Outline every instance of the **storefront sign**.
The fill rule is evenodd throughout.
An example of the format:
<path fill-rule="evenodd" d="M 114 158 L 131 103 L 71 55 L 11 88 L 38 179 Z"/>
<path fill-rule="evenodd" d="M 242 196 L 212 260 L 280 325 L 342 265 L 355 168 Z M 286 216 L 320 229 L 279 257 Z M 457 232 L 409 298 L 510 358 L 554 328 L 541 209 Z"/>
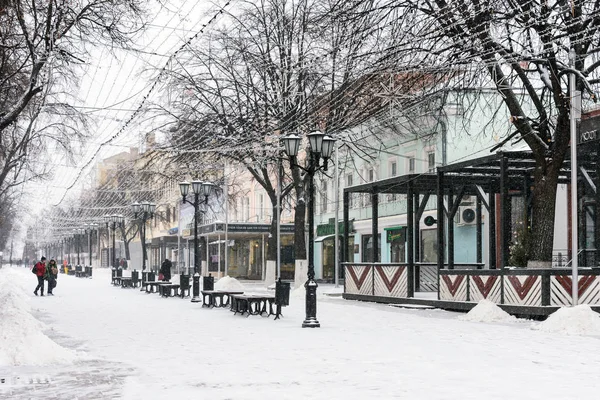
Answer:
<path fill-rule="evenodd" d="M 178 233 L 178 227 L 173 227 L 175 228 L 170 228 L 168 231 L 169 235 L 174 235 Z"/>
<path fill-rule="evenodd" d="M 406 227 L 399 227 L 401 228 L 391 229 L 387 230 L 386 234 L 387 242 L 390 243 L 397 240 L 404 242 L 406 241 Z"/>
<path fill-rule="evenodd" d="M 594 142 L 600 140 L 600 115 L 595 117 L 588 118 L 586 119 L 582 119 L 579 125 L 578 142 L 579 145 L 587 143 Z"/>
<path fill-rule="evenodd" d="M 269 233 L 271 226 L 268 224 L 240 224 L 234 223 L 228 225 L 228 232 L 237 233 Z M 294 232 L 294 225 L 290 224 L 282 224 L 280 227 L 280 231 L 285 233 Z M 223 223 L 218 230 L 224 231 L 226 229 Z"/>
<path fill-rule="evenodd" d="M 317 236 L 326 236 L 335 234 L 335 222 L 331 222 L 327 224 L 321 224 L 317 226 Z M 344 222 L 339 220 L 338 225 L 338 233 L 343 235 L 344 231 Z M 355 221 L 351 220 L 349 222 L 349 228 L 350 232 L 354 232 L 353 222 Z"/>

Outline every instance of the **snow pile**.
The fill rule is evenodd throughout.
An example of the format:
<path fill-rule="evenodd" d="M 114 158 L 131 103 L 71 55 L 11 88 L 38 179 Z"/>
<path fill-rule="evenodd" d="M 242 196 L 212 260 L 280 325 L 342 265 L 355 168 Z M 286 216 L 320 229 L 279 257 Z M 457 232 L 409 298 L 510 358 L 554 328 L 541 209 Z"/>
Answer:
<path fill-rule="evenodd" d="M 8 273 L 0 272 L 0 366 L 37 365 L 43 365 L 72 362 L 75 358 L 75 353 L 57 344 L 44 334 L 45 324 L 33 317 L 29 303 L 30 299 L 21 285 L 15 284 L 15 282 L 24 282 L 21 275 L 16 280 L 15 271 L 9 271 Z M 32 290 L 35 283 L 35 277 L 32 281 Z M 46 298 L 40 298 L 43 302 Z"/>
<path fill-rule="evenodd" d="M 214 285 L 214 290 L 233 291 L 245 291 L 244 286 L 236 279 L 229 276 L 225 276 L 217 281 Z"/>
<path fill-rule="evenodd" d="M 466 314 L 459 317 L 459 320 L 477 322 L 506 322 L 516 320 L 516 318 L 507 313 L 490 300 L 483 299 L 478 302 L 478 304 Z"/>
<path fill-rule="evenodd" d="M 552 314 L 544 321 L 538 324 L 532 326 L 531 328 L 546 332 L 562 333 L 569 335 L 600 335 L 600 317 L 597 313 L 593 311 L 589 305 L 579 305 L 575 307 L 563 307 Z"/>

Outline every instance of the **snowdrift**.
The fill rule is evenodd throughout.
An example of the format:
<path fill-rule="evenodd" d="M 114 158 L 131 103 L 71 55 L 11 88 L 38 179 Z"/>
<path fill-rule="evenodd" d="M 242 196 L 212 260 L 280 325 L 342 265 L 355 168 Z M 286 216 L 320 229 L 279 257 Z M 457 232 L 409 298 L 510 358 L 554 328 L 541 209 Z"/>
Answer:
<path fill-rule="evenodd" d="M 574 307 L 563 307 L 552 314 L 544 321 L 538 324 L 532 326 L 532 329 L 548 332 L 560 333 L 570 335 L 600 335 L 600 317 L 597 313 L 593 311 L 589 305 L 579 305 Z"/>
<path fill-rule="evenodd" d="M 229 276 L 225 276 L 217 281 L 214 285 L 214 290 L 235 291 L 245 291 L 244 286 L 236 279 Z"/>
<path fill-rule="evenodd" d="M 3 268 L 0 272 L 0 366 L 37 365 L 46 365 L 60 363 L 72 363 L 76 357 L 74 352 L 59 345 L 44 333 L 47 326 L 32 316 L 30 302 L 31 296 L 27 295 L 24 287 L 16 282 L 23 282 L 23 277 L 17 275 L 28 271 L 23 269 L 19 271 L 9 268 Z M 35 287 L 35 279 L 32 275 L 30 292 Z M 45 298 L 40 298 L 39 301 L 45 301 Z"/>
<path fill-rule="evenodd" d="M 507 313 L 490 300 L 482 299 L 477 305 L 466 314 L 458 317 L 460 320 L 476 322 L 507 322 L 516 320 L 516 318 Z"/>

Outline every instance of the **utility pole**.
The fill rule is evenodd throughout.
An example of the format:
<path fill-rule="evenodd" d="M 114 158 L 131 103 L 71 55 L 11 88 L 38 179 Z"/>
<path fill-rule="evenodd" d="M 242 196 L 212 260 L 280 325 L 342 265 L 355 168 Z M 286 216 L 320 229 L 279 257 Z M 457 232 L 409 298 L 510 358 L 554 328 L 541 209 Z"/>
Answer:
<path fill-rule="evenodd" d="M 578 202 L 577 171 L 578 167 L 577 162 L 577 143 L 576 106 L 578 95 L 576 90 L 575 63 L 576 54 L 573 48 L 569 53 L 569 61 L 570 67 L 573 71 L 569 75 L 570 109 L 570 138 L 571 146 L 570 150 L 571 166 L 571 236 L 572 258 L 571 262 L 572 270 L 572 305 L 575 306 L 578 304 L 578 214 Z"/>

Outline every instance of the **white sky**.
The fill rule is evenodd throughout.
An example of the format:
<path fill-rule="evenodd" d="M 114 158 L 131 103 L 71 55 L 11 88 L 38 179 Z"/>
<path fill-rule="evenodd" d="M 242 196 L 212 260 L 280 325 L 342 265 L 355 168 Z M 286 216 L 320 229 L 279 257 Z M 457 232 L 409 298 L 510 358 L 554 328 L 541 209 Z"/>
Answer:
<path fill-rule="evenodd" d="M 26 191 L 30 193 L 44 193 L 44 196 L 30 196 L 27 203 L 34 213 L 57 204 L 66 194 L 66 198 L 76 195 L 85 187 L 89 187 L 94 177 L 93 167 L 98 161 L 115 154 L 139 146 L 141 134 L 149 129 L 141 113 L 123 129 L 125 123 L 140 105 L 144 97 L 148 95 L 158 69 L 163 67 L 171 55 L 187 40 L 199 31 L 215 14 L 219 5 L 199 0 L 193 2 L 182 0 L 169 0 L 165 7 L 155 10 L 149 19 L 147 29 L 136 38 L 135 43 L 138 51 L 118 51 L 113 54 L 106 49 L 99 48 L 94 50 L 85 67 L 78 93 L 80 101 L 77 105 L 93 117 L 92 131 L 88 140 L 82 144 L 81 154 L 76 165 L 72 165 L 61 159 L 52 161 L 56 167 L 54 180 L 30 185 Z M 160 90 L 154 90 L 148 101 L 155 101 Z M 118 133 L 118 137 L 109 144 L 100 146 Z M 67 192 L 67 188 L 76 181 L 75 187 Z M 76 176 L 83 170 L 78 180 Z M 218 1 L 221 5 L 226 2 Z M 91 161 L 90 165 L 84 168 Z"/>

